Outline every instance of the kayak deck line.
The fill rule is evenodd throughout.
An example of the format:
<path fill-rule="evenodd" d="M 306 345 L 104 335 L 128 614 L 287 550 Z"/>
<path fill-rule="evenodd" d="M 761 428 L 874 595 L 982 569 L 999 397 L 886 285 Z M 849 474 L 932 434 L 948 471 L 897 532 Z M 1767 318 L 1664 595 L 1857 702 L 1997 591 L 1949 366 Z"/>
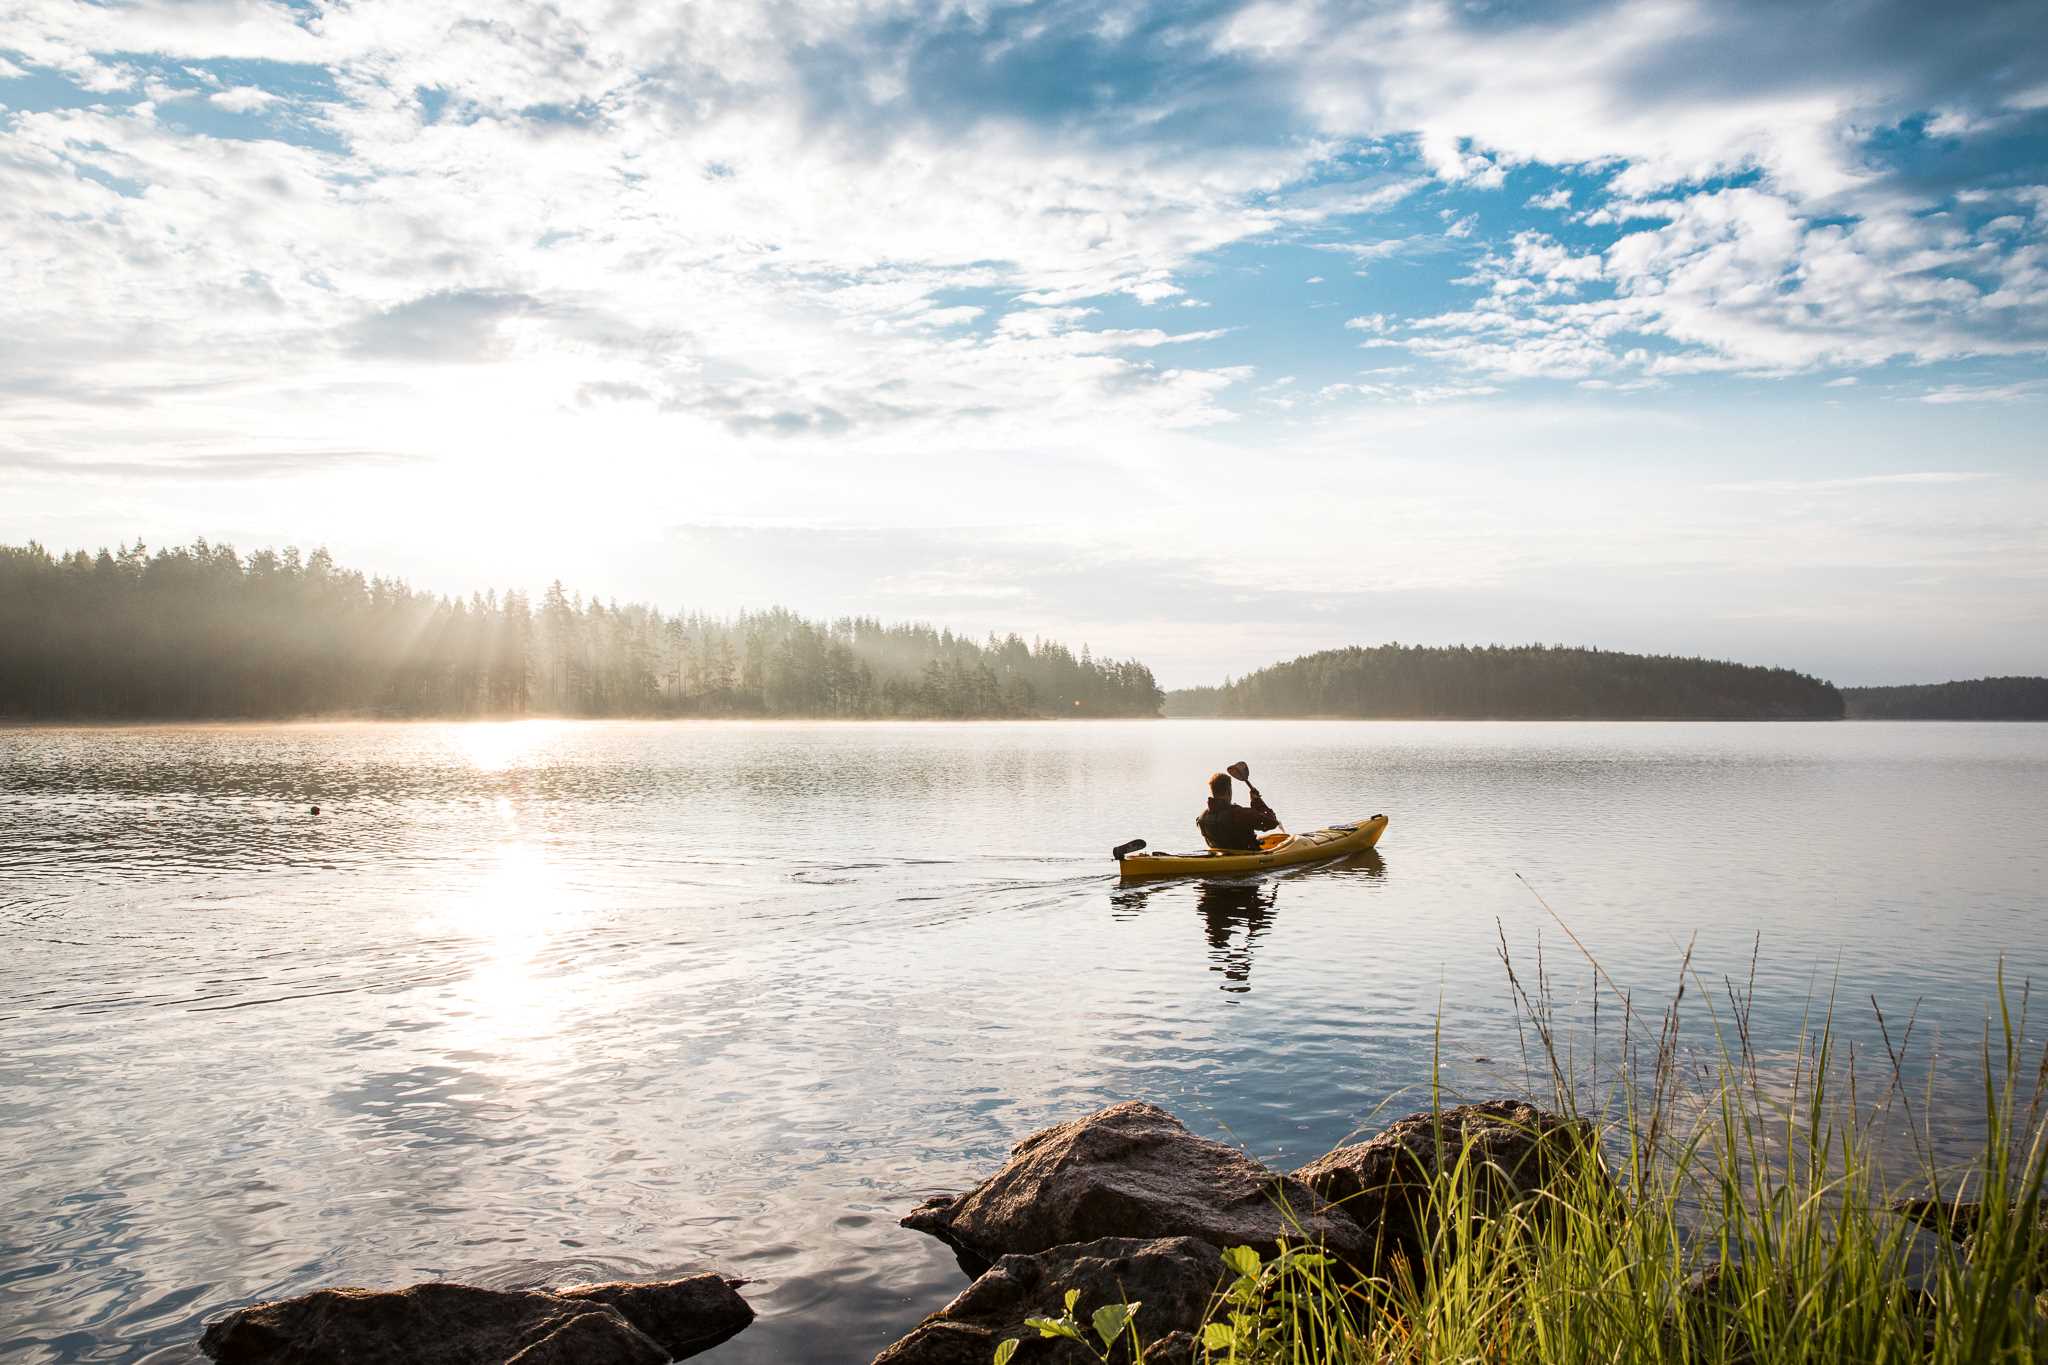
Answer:
<path fill-rule="evenodd" d="M 1347 855 L 1374 847 L 1387 826 L 1388 816 L 1379 813 L 1365 820 L 1335 825 L 1306 833 L 1269 837 L 1260 851 L 1210 851 L 1188 854 L 1138 852 L 1118 859 L 1120 877 L 1125 880 L 1166 877 L 1240 874 Z"/>

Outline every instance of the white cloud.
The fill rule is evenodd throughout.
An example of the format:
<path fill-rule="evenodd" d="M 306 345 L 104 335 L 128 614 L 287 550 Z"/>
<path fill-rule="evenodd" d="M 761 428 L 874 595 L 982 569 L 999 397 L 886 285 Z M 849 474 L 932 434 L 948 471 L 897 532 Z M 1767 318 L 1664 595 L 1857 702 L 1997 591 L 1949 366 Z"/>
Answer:
<path fill-rule="evenodd" d="M 1921 395 L 1920 402 L 1939 405 L 1965 403 L 2008 403 L 2030 401 L 2042 397 L 2048 390 L 2048 381 L 2027 381 L 2009 384 L 1986 386 L 1946 385 Z"/>
<path fill-rule="evenodd" d="M 1569 187 L 1559 186 L 1551 191 L 1533 196 L 1526 200 L 1526 207 L 1542 210 L 1559 210 L 1569 207 L 1572 201 L 1572 192 Z"/>
<path fill-rule="evenodd" d="M 1561 166 L 1621 165 L 1610 188 L 1634 196 L 1755 167 L 1801 198 L 1852 192 L 1871 179 L 1850 134 L 1928 109 L 1934 101 L 1928 46 L 1942 43 L 1970 52 L 1981 69 L 2011 57 L 2011 39 L 1989 15 L 1973 26 L 1959 16 L 1931 35 L 1910 38 L 1902 14 L 1876 4 L 1807 17 L 1796 42 L 1787 42 L 1782 11 L 1697 0 L 1663 0 L 1514 14 L 1437 2 L 1355 8 L 1302 1 L 1265 7 L 1255 34 L 1232 23 L 1217 30 L 1216 48 L 1283 72 L 1322 131 L 1335 135 L 1378 136 L 1415 132 L 1424 161 L 1445 181 L 1470 183 L 1526 161 Z M 2027 109 L 2033 86 L 1989 103 Z M 2028 71 L 2016 62 L 2007 83 Z"/>
<path fill-rule="evenodd" d="M 929 450 L 978 477 L 1036 468 L 1060 449 L 1138 467 L 1171 468 L 1155 433 L 1220 429 L 1275 327 L 1232 310 L 1250 270 L 1280 289 L 1299 255 L 1257 260 L 1250 244 L 1316 249 L 1427 289 L 1455 258 L 1476 292 L 1389 315 L 1350 325 L 1362 347 L 1413 352 L 1417 373 L 1356 376 L 1347 395 L 1379 412 L 1496 396 L 1511 377 L 1554 377 L 1616 392 L 1690 373 L 1773 373 L 2043 352 L 2048 188 L 1983 189 L 1983 231 L 1875 171 L 1858 138 L 1905 108 L 1991 119 L 2027 96 L 1920 100 L 1907 65 L 1853 54 L 1822 31 L 1802 56 L 1754 43 L 1756 15 L 1681 0 L 1548 11 L 1421 2 L 1372 10 L 1267 2 L 1220 21 L 1171 15 L 1151 57 L 1216 49 L 1252 68 L 1119 101 L 1110 82 L 1044 116 L 1009 98 L 991 38 L 985 71 L 933 73 L 914 44 L 928 16 L 897 6 L 779 7 L 507 3 L 484 25 L 449 7 L 366 2 L 297 13 L 264 4 L 7 5 L 9 52 L 109 97 L 102 106 L 0 114 L 0 287 L 15 304 L 0 343 L 0 446 L 40 451 L 39 479 L 127 451 L 138 468 L 266 457 L 316 468 L 405 457 L 435 469 L 442 504 L 482 487 L 506 510 L 540 487 L 602 524 L 602 498 L 559 490 L 561 452 L 594 452 L 648 495 L 723 509 L 775 486 L 847 490 L 838 478 L 882 486 Z M 1489 242 L 1474 194 L 1537 162 L 1607 179 L 1578 225 L 1621 230 L 1604 252 L 1557 222 Z M 184 130 L 169 105 L 122 104 L 146 86 L 153 97 L 268 113 L 308 144 L 218 139 Z M 226 61 L 287 63 L 326 71 L 335 96 L 259 86 Z M 1133 303 L 1194 308 L 1216 299 L 1214 329 L 1124 326 Z M 391 500 L 341 472 L 339 497 L 374 511 Z M 955 35 L 1004 16 L 970 5 L 948 11 Z M 1339 420 L 1336 398 L 1286 420 Z M 1530 205 L 1570 208 L 1562 187 Z M 1742 170 L 1739 189 L 1697 186 Z"/>
<path fill-rule="evenodd" d="M 209 103 L 231 112 L 244 113 L 251 112 L 281 101 L 280 96 L 256 86 L 242 85 L 212 93 L 208 97 Z"/>
<path fill-rule="evenodd" d="M 1999 477 L 1994 473 L 1974 471 L 1923 471 L 1822 479 L 1794 480 L 1770 480 L 1713 484 L 1709 491 L 1741 493 L 1799 493 L 1832 492 L 1893 486 L 1924 486 L 1969 484 Z"/>
<path fill-rule="evenodd" d="M 1612 204 L 1615 220 L 1655 224 L 1625 232 L 1604 253 L 1575 255 L 1542 233 L 1519 232 L 1506 253 L 1490 253 L 1467 282 L 1488 289 L 1486 302 L 1415 321 L 1417 328 L 1443 337 L 1421 343 L 1425 352 L 1471 368 L 1507 375 L 1582 378 L 1639 368 L 1651 376 L 1730 372 L 1785 374 L 1826 367 L 1869 367 L 1900 358 L 1926 363 L 1976 355 L 2026 355 L 2048 350 L 2048 323 L 2032 311 L 2048 296 L 2048 262 L 2035 244 L 2015 244 L 2007 233 L 1970 234 L 1948 219 L 1900 210 L 1872 212 L 1856 222 L 1816 221 L 1785 195 L 1749 187 Z"/>

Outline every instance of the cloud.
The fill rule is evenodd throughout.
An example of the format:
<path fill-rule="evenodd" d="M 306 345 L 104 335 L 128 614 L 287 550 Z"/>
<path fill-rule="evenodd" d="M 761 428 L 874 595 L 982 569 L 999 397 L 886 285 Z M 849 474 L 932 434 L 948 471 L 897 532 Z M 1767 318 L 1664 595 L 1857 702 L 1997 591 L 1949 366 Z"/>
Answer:
<path fill-rule="evenodd" d="M 528 295 L 486 290 L 445 290 L 413 299 L 378 312 L 349 329 L 350 347 L 358 354 L 372 358 L 438 362 L 473 362 L 499 357 L 505 350 L 501 329 L 506 322 L 539 311 L 543 305 Z"/>
<path fill-rule="evenodd" d="M 1770 480 L 1713 484 L 1709 491 L 1743 493 L 1798 493 L 1831 492 L 1875 487 L 1948 485 L 1972 483 L 2000 477 L 1989 472 L 1953 471 L 1926 471 L 1810 480 Z"/>
<path fill-rule="evenodd" d="M 248 449 L 201 452 L 138 450 L 127 458 L 73 457 L 0 447 L 0 468 L 27 475 L 66 480 L 106 480 L 161 479 L 208 482 L 292 477 L 344 468 L 400 467 L 419 464 L 420 457 L 412 453 L 390 450 L 317 447 L 281 450 Z"/>
<path fill-rule="evenodd" d="M 1947 385 L 1920 395 L 1920 402 L 1932 404 L 1981 403 L 2008 403 L 2030 401 L 2038 398 L 2048 391 L 2048 381 L 2025 381 L 2011 384 L 1987 386 Z"/>
<path fill-rule="evenodd" d="M 1846 192 L 1872 179 L 1851 134 L 1938 107 L 1960 114 L 2029 108 L 2044 75 L 2043 43 L 2024 0 L 1966 3 L 1934 9 L 1899 0 L 1816 11 L 1788 33 L 1783 9 L 1764 0 L 1665 0 L 1657 4 L 1597 3 L 1520 9 L 1428 3 L 1378 8 L 1300 2 L 1256 6 L 1262 21 L 1219 25 L 1215 47 L 1288 77 L 1318 129 L 1337 136 L 1416 135 L 1425 161 L 1446 181 L 1464 181 L 1508 165 L 1536 162 L 1559 166 L 1620 165 L 1613 188 L 1636 195 L 1756 168 L 1801 198 Z"/>
<path fill-rule="evenodd" d="M 211 104 L 233 113 L 249 113 L 283 101 L 283 96 L 256 86 L 241 85 L 212 93 L 207 98 Z"/>
<path fill-rule="evenodd" d="M 1599 253 L 1575 254 L 1541 233 L 1518 232 L 1506 252 L 1489 252 L 1468 282 L 1488 291 L 1485 302 L 1419 319 L 1416 328 L 1448 334 L 1435 350 L 1450 361 L 1495 373 L 1579 377 L 1603 371 L 1674 375 L 1728 372 L 1787 374 L 1831 366 L 1870 367 L 1897 360 L 1927 363 L 1971 356 L 2035 355 L 2048 348 L 2048 319 L 2030 309 L 2048 296 L 2048 274 L 2036 246 L 1969 229 L 1945 217 L 1899 211 L 1870 214 L 1854 222 L 1808 216 L 1784 196 L 1748 187 L 1618 204 L 1615 214 L 1633 225 Z"/>
<path fill-rule="evenodd" d="M 2048 194 L 2034 165 L 1923 185 L 1872 150 L 1933 123 L 1986 148 L 2029 132 L 2048 74 L 2023 5 L 1961 5 L 1938 21 L 1892 0 L 1820 13 L 1791 41 L 1775 7 L 1680 0 L 1538 8 L 1269 2 L 1231 9 L 1135 4 L 1110 17 L 1058 7 L 612 6 L 588 0 L 496 6 L 138 4 L 14 6 L 9 62 L 62 95 L 0 113 L 0 219 L 15 302 L 0 367 L 37 391 L 0 414 L 0 440 L 76 454 L 87 431 L 124 450 L 124 431 L 195 433 L 241 422 L 280 450 L 309 430 L 361 450 L 394 445 L 393 425 L 427 430 L 448 461 L 472 458 L 462 419 L 487 412 L 538 459 L 565 413 L 615 433 L 645 462 L 772 446 L 893 459 L 926 446 L 1026 460 L 1051 447 L 1217 428 L 1258 407 L 1238 372 L 1327 333 L 1246 285 L 1333 255 L 1399 288 L 1400 337 L 1355 326 L 1366 346 L 1408 347 L 1429 372 L 1406 393 L 1481 394 L 1527 377 L 1627 389 L 1693 375 L 1773 375 L 1974 358 L 2029 363 L 2048 349 Z M 1543 167 L 1532 209 L 1586 211 L 1536 224 L 1497 188 Z M 1139 326 L 1139 307 L 1200 307 L 1203 330 Z M 1305 386 L 1345 381 L 1357 350 L 1345 348 Z"/>

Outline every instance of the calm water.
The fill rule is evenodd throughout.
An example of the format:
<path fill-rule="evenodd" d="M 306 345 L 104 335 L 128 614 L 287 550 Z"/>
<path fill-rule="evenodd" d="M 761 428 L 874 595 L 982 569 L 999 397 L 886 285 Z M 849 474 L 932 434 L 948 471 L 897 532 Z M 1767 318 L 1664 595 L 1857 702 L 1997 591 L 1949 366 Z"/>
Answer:
<path fill-rule="evenodd" d="M 2048 727 L 1945 725 L 1583 725 L 1175 722 L 1083 725 L 531 724 L 0 731 L 0 1359 L 190 1360 L 201 1321 L 232 1305 L 333 1283 L 395 1284 L 442 1275 L 505 1284 L 716 1268 L 750 1277 L 762 1321 L 709 1359 L 863 1361 L 961 1286 L 951 1255 L 894 1224 L 916 1199 L 978 1179 L 1023 1132 L 1117 1098 L 1149 1097 L 1268 1160 L 1292 1164 L 1329 1148 L 1384 1102 L 1411 1109 L 1442 1012 L 1448 1080 L 1472 1095 L 1519 1084 L 1523 1073 L 1496 948 L 1501 931 L 1528 971 L 1540 940 L 1570 1016 L 1590 975 L 1531 893 L 1540 891 L 1623 985 L 1662 1005 L 1690 938 L 1706 981 L 1744 972 L 1760 932 L 1759 1033 L 1782 1044 L 1815 994 L 1921 1012 L 1915 1041 L 1967 1061 L 2000 953 L 2013 980 L 2048 970 L 2042 811 L 2048 792 Z M 1129 836 L 1185 847 L 1207 772 L 1240 757 L 1292 826 L 1390 813 L 1380 857 L 1251 884 L 1118 889 L 1105 850 Z"/>

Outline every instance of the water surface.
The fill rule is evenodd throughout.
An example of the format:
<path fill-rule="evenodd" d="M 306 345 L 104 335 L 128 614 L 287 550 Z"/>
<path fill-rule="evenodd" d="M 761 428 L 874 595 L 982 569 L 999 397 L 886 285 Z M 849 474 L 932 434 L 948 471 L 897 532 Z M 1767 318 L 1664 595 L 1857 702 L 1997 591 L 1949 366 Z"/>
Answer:
<path fill-rule="evenodd" d="M 1782 1047 L 1816 997 L 1921 1013 L 1915 1043 L 1968 1060 L 2000 953 L 2014 982 L 2048 968 L 2041 809 L 2048 792 L 2048 726 L 1875 724 L 1750 725 L 1193 722 L 980 725 L 528 723 L 0 730 L 0 1358 L 29 1361 L 190 1360 L 202 1321 L 240 1303 L 336 1283 L 388 1285 L 444 1275 L 504 1285 L 719 1269 L 749 1277 L 761 1321 L 709 1360 L 863 1362 L 963 1284 L 949 1252 L 894 1225 L 910 1204 L 985 1175 L 1022 1133 L 1119 1098 L 1146 1097 L 1278 1164 L 1318 1155 L 1378 1111 L 1415 1108 L 1442 1019 L 1446 1080 L 1473 1095 L 1521 1085 L 1522 1058 L 1497 952 L 1503 934 L 1528 974 L 1539 946 L 1568 1016 L 1588 1002 L 1591 973 L 1536 897 L 1547 901 L 1623 987 L 1662 1007 L 1689 941 L 1703 982 L 1746 973 L 1758 934 L 1759 1038 Z M 1187 847 L 1208 772 L 1241 757 L 1292 826 L 1390 813 L 1380 855 L 1252 883 L 1118 888 L 1105 851 L 1130 836 Z"/>

